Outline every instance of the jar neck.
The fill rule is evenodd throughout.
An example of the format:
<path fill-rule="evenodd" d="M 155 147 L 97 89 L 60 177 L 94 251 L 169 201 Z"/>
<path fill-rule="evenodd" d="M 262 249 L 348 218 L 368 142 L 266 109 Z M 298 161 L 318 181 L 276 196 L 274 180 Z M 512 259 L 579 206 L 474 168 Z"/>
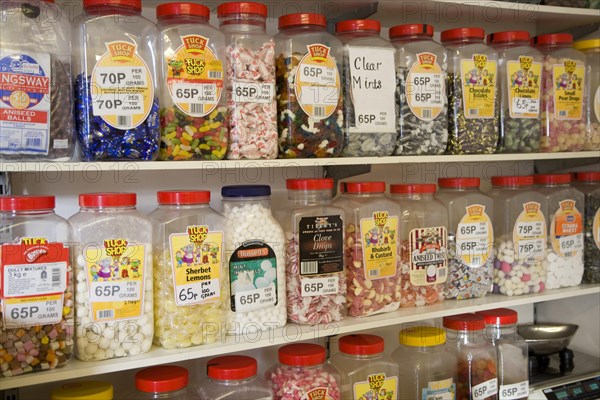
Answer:
<path fill-rule="evenodd" d="M 248 378 L 238 379 L 226 380 L 228 379 L 220 379 L 208 378 L 209 381 L 220 385 L 231 386 L 236 386 L 248 384 L 251 381 L 256 378 L 256 375 L 255 375 Z"/>
<path fill-rule="evenodd" d="M 206 25 L 209 23 L 209 19 L 205 17 L 201 16 L 191 15 L 169 15 L 171 16 L 166 16 L 158 18 L 158 23 L 162 26 L 167 26 L 183 24 L 202 24 Z"/>
<path fill-rule="evenodd" d="M 356 38 L 378 37 L 380 37 L 380 33 L 378 31 L 370 30 L 352 30 L 354 31 L 350 31 L 337 34 L 341 38 L 348 40 Z"/>
<path fill-rule="evenodd" d="M 343 197 L 354 198 L 373 198 L 384 197 L 385 193 L 343 193 L 342 195 Z"/>
<path fill-rule="evenodd" d="M 82 206 L 79 211 L 86 212 L 117 212 L 132 211 L 136 211 L 136 207 L 134 206 L 129 206 L 107 207 L 88 207 Z"/>
<path fill-rule="evenodd" d="M 402 44 L 410 42 L 419 41 L 433 41 L 433 38 L 427 35 L 421 34 L 416 34 L 412 35 L 409 35 L 390 39 L 392 43 L 402 43 Z"/>
<path fill-rule="evenodd" d="M 266 34 L 266 18 L 260 15 L 254 14 L 231 14 L 220 17 L 220 28 L 225 33 L 257 33 Z"/>
<path fill-rule="evenodd" d="M 447 41 L 441 44 L 451 46 L 458 46 L 472 44 L 482 44 L 484 43 L 483 39 L 479 38 L 467 37 L 465 38 L 459 38 Z"/>
<path fill-rule="evenodd" d="M 474 192 L 479 191 L 479 188 L 475 187 L 456 187 L 458 188 L 452 187 L 440 187 L 439 191 L 458 192 Z"/>
<path fill-rule="evenodd" d="M 511 324 L 507 325 L 486 325 L 486 338 L 489 340 L 497 340 L 501 338 L 516 342 L 520 340 L 520 336 L 518 335 L 517 326 L 516 324 Z"/>
<path fill-rule="evenodd" d="M 474 343 L 481 343 L 485 341 L 485 332 L 483 329 L 477 330 L 455 330 L 446 328 L 447 333 L 447 337 L 446 342 L 449 343 L 467 344 Z"/>
<path fill-rule="evenodd" d="M 570 48 L 572 47 L 572 44 L 568 43 L 557 43 L 555 44 L 550 44 L 540 45 L 536 47 L 541 51 L 546 52 L 554 51 L 559 49 Z"/>
<path fill-rule="evenodd" d="M 183 205 L 177 204 L 160 204 L 158 205 L 158 209 L 163 210 L 179 210 L 200 209 L 205 209 L 209 208 L 209 204 L 203 203 L 199 203 L 201 204 L 181 204 Z"/>
<path fill-rule="evenodd" d="M 288 190 L 288 198 L 292 203 L 294 205 L 327 205 L 331 203 L 332 197 L 332 190 L 316 190 L 304 191 Z"/>
<path fill-rule="evenodd" d="M 404 193 L 402 194 L 391 194 L 391 197 L 395 199 L 402 200 L 432 200 L 434 199 L 434 195 L 430 193 Z"/>
<path fill-rule="evenodd" d="M 317 31 L 321 32 L 327 30 L 322 25 L 310 24 L 304 24 L 302 25 L 296 25 L 279 28 L 280 32 L 292 33 L 295 31 L 301 32 L 310 31 Z"/>
<path fill-rule="evenodd" d="M 560 183 L 546 183 L 538 185 L 541 187 L 563 188 L 570 187 L 570 184 Z"/>
<path fill-rule="evenodd" d="M 141 15 L 141 11 L 139 9 L 131 7 L 120 5 L 94 5 L 88 7 L 84 9 L 85 14 L 90 15 Z"/>
<path fill-rule="evenodd" d="M 361 360 L 370 360 L 378 358 L 382 356 L 384 354 L 382 353 L 370 354 L 366 355 L 358 354 L 353 354 L 341 353 L 348 357 L 350 357 Z"/>
<path fill-rule="evenodd" d="M 528 46 L 528 41 L 526 40 L 515 40 L 513 41 L 509 41 L 492 44 L 492 48 L 493 47 L 497 49 L 503 49 L 521 46 Z"/>
<path fill-rule="evenodd" d="M 503 186 L 493 186 L 492 189 L 499 190 L 530 190 L 532 187 L 532 185 L 505 185 L 507 186 L 501 185 Z"/>
<path fill-rule="evenodd" d="M 23 217 L 32 216 L 50 215 L 54 215 L 55 213 L 53 209 L 44 209 L 40 210 L 20 210 L 4 211 L 0 212 L 0 215 L 3 215 L 12 218 L 23 216 Z"/>

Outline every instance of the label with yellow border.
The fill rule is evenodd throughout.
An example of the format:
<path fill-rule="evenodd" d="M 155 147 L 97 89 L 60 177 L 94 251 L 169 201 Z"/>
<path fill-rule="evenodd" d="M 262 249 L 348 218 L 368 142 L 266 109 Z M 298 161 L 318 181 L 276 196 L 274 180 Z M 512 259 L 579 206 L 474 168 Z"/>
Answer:
<path fill-rule="evenodd" d="M 495 116 L 497 67 L 497 62 L 492 60 L 488 60 L 488 56 L 483 54 L 474 54 L 470 59 L 462 59 L 460 63 L 464 114 L 465 118 L 470 119 L 490 119 Z"/>
<path fill-rule="evenodd" d="M 422 395 L 421 400 L 455 400 L 456 386 L 452 378 L 438 381 L 429 381 L 427 387 L 422 389 Z"/>
<path fill-rule="evenodd" d="M 368 376 L 367 381 L 357 382 L 353 384 L 353 400 L 368 400 L 373 399 L 398 400 L 398 376 L 388 376 L 384 373 L 376 373 Z"/>
<path fill-rule="evenodd" d="M 567 199 L 559 202 L 559 207 L 552 219 L 550 231 L 552 235 L 551 240 L 553 249 L 559 256 L 567 258 L 578 256 L 583 250 L 583 219 L 582 215 L 576 207 L 576 201 Z"/>
<path fill-rule="evenodd" d="M 125 238 L 111 238 L 103 241 L 102 248 L 94 247 L 88 248 L 84 254 L 86 261 L 86 275 L 89 291 L 89 299 L 91 306 L 91 319 L 95 322 L 107 322 L 138 318 L 142 316 L 144 311 L 143 305 L 145 270 L 146 261 L 145 256 L 145 245 L 131 243 Z"/>
<path fill-rule="evenodd" d="M 466 213 L 462 218 L 458 225 L 456 235 L 456 254 L 464 263 L 470 267 L 475 268 L 482 267 L 491 256 L 493 249 L 493 228 L 491 220 L 485 211 L 485 205 L 474 204 L 466 207 Z"/>
<path fill-rule="evenodd" d="M 545 259 L 547 236 L 546 222 L 539 203 L 535 202 L 528 202 L 523 204 L 523 210 L 518 216 L 513 229 L 514 257 L 517 260 L 530 262 L 535 261 L 542 261 Z"/>
<path fill-rule="evenodd" d="M 407 75 L 406 82 L 406 101 L 412 113 L 421 120 L 426 121 L 430 121 L 438 117 L 443 110 L 446 102 L 445 79 L 445 74 L 438 62 L 435 54 L 425 52 L 417 54 L 417 60 L 411 67 Z"/>
<path fill-rule="evenodd" d="M 10 329 L 39 325 L 47 325 L 56 324 L 61 321 L 63 313 L 63 294 L 52 295 L 33 297 L 5 299 L 2 303 L 3 323 L 3 327 Z"/>
<path fill-rule="evenodd" d="M 592 227 L 594 241 L 597 247 L 600 249 L 600 209 L 598 209 L 595 214 L 593 221 L 593 229 Z"/>
<path fill-rule="evenodd" d="M 318 388 L 311 389 L 307 392 L 304 393 L 300 399 L 301 400 L 333 400 L 333 398 L 329 395 L 328 390 L 330 390 L 326 387 L 316 387 Z"/>
<path fill-rule="evenodd" d="M 578 120 L 582 118 L 583 106 L 583 94 L 585 82 L 585 65 L 575 60 L 565 59 L 559 64 L 552 65 L 552 81 L 554 92 L 554 115 L 557 120 Z"/>
<path fill-rule="evenodd" d="M 361 219 L 360 224 L 363 246 L 363 260 L 365 271 L 365 278 L 371 280 L 376 279 L 387 278 L 396 276 L 397 266 L 397 245 L 398 217 L 389 215 L 388 211 L 375 211 L 371 218 L 365 218 Z"/>
<path fill-rule="evenodd" d="M 187 233 L 176 233 L 169 235 L 170 251 L 174 288 L 175 303 L 179 306 L 183 306 L 215 302 L 220 299 L 220 283 L 222 259 L 223 232 L 217 231 L 211 231 L 207 225 L 194 225 L 187 227 Z"/>
<path fill-rule="evenodd" d="M 125 41 L 106 42 L 107 51 L 96 63 L 91 75 L 91 96 L 93 100 L 93 114 L 101 117 L 106 123 L 115 128 L 123 130 L 132 129 L 143 123 L 147 118 L 151 110 L 154 100 L 154 84 L 150 69 L 146 63 L 137 53 L 137 44 Z"/>
<path fill-rule="evenodd" d="M 532 56 L 521 56 L 514 60 L 509 60 L 507 63 L 506 77 L 508 81 L 508 107 L 511 118 L 538 118 L 540 110 L 540 89 L 542 66 L 541 62 L 534 62 Z"/>

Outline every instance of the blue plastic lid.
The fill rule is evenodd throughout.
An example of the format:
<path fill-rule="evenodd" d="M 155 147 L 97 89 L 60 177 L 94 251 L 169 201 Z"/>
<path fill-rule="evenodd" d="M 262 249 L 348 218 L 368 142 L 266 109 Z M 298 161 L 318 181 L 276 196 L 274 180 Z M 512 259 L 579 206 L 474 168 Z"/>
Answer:
<path fill-rule="evenodd" d="M 221 192 L 222 197 L 254 197 L 271 196 L 271 190 L 270 186 L 266 185 L 233 185 L 222 187 Z"/>

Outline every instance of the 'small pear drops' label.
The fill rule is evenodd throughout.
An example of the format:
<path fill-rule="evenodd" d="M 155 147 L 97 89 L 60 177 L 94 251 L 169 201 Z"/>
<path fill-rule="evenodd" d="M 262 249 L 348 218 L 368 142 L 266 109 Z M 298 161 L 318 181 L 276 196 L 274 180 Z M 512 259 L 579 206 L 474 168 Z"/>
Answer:
<path fill-rule="evenodd" d="M 582 118 L 584 104 L 583 99 L 585 80 L 585 67 L 582 63 L 575 60 L 564 59 L 562 63 L 553 65 L 552 69 L 554 88 L 554 117 L 558 120 L 578 120 Z"/>

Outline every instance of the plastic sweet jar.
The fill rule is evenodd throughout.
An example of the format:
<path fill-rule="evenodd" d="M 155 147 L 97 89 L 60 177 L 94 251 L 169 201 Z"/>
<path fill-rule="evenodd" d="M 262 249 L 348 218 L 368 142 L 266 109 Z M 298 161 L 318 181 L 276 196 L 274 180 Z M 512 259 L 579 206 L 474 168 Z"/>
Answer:
<path fill-rule="evenodd" d="M 502 153 L 532 153 L 538 151 L 541 134 L 541 111 L 540 107 L 543 63 L 543 56 L 541 52 L 529 45 L 530 34 L 526 31 L 504 31 L 487 35 L 487 43 L 493 47 L 499 54 L 498 79 L 499 93 L 501 97 L 500 106 L 500 135 L 497 152 Z"/>
<path fill-rule="evenodd" d="M 83 5 L 83 14 L 76 22 L 76 32 L 73 36 L 74 59 L 75 87 L 75 115 L 80 157 L 84 161 L 117 160 L 152 160 L 157 158 L 160 138 L 157 66 L 158 32 L 154 23 L 142 16 L 142 0 L 84 0 Z"/>
<path fill-rule="evenodd" d="M 545 289 L 554 289 L 562 287 L 576 286 L 581 283 L 584 270 L 584 202 L 584 194 L 570 185 L 571 179 L 571 174 L 540 174 L 534 176 L 535 190 L 545 196 L 546 202 L 546 210 L 545 214 L 547 219 L 548 233 L 546 264 L 547 275 Z"/>
<path fill-rule="evenodd" d="M 229 130 L 230 138 L 227 159 L 276 159 L 278 154 L 277 109 L 275 87 L 276 78 L 275 71 L 275 42 L 266 32 L 267 7 L 263 4 L 252 2 L 230 2 L 221 4 L 217 8 L 220 30 L 225 36 L 226 88 L 225 92 L 229 116 Z"/>
<path fill-rule="evenodd" d="M 225 236 L 225 250 L 229 283 L 225 288 L 225 298 L 224 309 L 228 334 L 243 335 L 254 332 L 285 326 L 287 315 L 286 300 L 285 237 L 283 230 L 271 213 L 270 202 L 271 188 L 266 185 L 238 185 L 236 186 L 224 186 L 221 191 L 223 198 L 223 211 L 226 219 Z"/>
<path fill-rule="evenodd" d="M 449 54 L 447 79 L 448 101 L 448 126 L 449 134 L 447 154 L 490 154 L 496 151 L 499 134 L 499 98 L 501 93 L 498 89 L 498 53 L 492 48 L 484 44 L 484 30 L 479 28 L 457 28 L 441 32 L 441 39 Z"/>
<path fill-rule="evenodd" d="M 285 233 L 287 309 L 287 314 L 290 321 L 302 324 L 325 324 L 343 319 L 346 315 L 346 278 L 344 268 L 344 229 L 345 215 L 343 209 L 331 205 L 334 183 L 332 179 L 288 179 L 286 183 L 288 196 L 288 203 L 286 208 L 277 214 Z"/>
<path fill-rule="evenodd" d="M 112 383 L 97 381 L 82 381 L 80 382 L 76 382 L 63 384 L 63 385 L 52 390 L 50 396 L 50 400 L 113 400 L 114 389 Z"/>
<path fill-rule="evenodd" d="M 517 329 L 518 316 L 516 311 L 504 308 L 478 312 L 478 314 L 483 316 L 486 327 L 486 336 L 487 340 L 492 342 L 496 349 L 497 354 L 498 380 L 498 400 L 524 400 L 528 398 L 529 392 L 529 361 L 528 346 L 524 339 L 518 334 Z"/>
<path fill-rule="evenodd" d="M 345 140 L 342 155 L 352 157 L 391 156 L 396 146 L 397 137 L 395 97 L 396 86 L 395 47 L 388 41 L 380 37 L 380 22 L 373 20 L 348 20 L 336 23 L 336 34 L 343 43 L 343 57 L 342 80 L 344 95 L 344 110 Z"/>
<path fill-rule="evenodd" d="M 587 283 L 600 283 L 600 172 L 580 172 L 576 174 L 576 182 L 572 185 L 585 195 L 584 224 L 584 270 L 583 281 Z"/>
<path fill-rule="evenodd" d="M 157 193 L 158 206 L 148 217 L 153 220 L 154 274 L 154 343 L 168 349 L 186 347 L 214 342 L 219 338 L 223 320 L 222 307 L 226 300 L 224 287 L 228 285 L 227 272 L 224 268 L 224 240 L 225 218 L 210 208 L 210 191 L 161 191 Z"/>
<path fill-rule="evenodd" d="M 494 199 L 494 214 L 493 218 L 494 234 L 494 277 L 493 292 L 510 296 L 543 292 L 546 281 L 546 252 L 547 240 L 546 201 L 545 197 L 533 189 L 533 176 L 494 176 L 491 181 L 493 186 L 489 194 Z"/>
<path fill-rule="evenodd" d="M 544 54 L 544 74 L 542 84 L 541 116 L 542 120 L 542 134 L 539 151 L 546 152 L 581 151 L 584 147 L 589 128 L 587 122 L 588 81 L 586 55 L 572 47 L 573 39 L 571 34 L 559 33 L 538 36 L 531 39 L 532 44 Z"/>
<path fill-rule="evenodd" d="M 73 284 L 70 247 L 68 243 L 68 222 L 54 213 L 55 196 L 0 196 L 0 249 L 2 256 L 0 267 L 3 277 L 3 289 L 0 295 L 0 371 L 3 378 L 65 366 L 73 353 L 74 313 Z"/>
<path fill-rule="evenodd" d="M 390 197 L 399 204 L 401 210 L 399 223 L 401 268 L 401 307 L 425 306 L 442 302 L 445 298 L 444 290 L 448 269 L 448 239 L 448 214 L 445 206 L 434 197 L 436 190 L 436 184 L 394 184 L 390 186 Z"/>
<path fill-rule="evenodd" d="M 433 398 L 443 400 L 459 399 L 455 397 L 457 380 L 457 358 L 446 346 L 446 333 L 443 329 L 429 326 L 420 325 L 404 329 L 399 333 L 399 341 L 400 345 L 392 354 L 392 359 L 396 361 L 400 367 L 399 374 L 399 400 L 419 400 Z"/>
<path fill-rule="evenodd" d="M 266 379 L 272 388 L 274 400 L 299 399 L 314 399 L 339 400 L 343 398 L 341 391 L 340 374 L 332 365 L 326 362 L 326 353 L 325 348 L 317 344 L 305 343 L 283 345 L 278 351 L 278 359 L 279 363 L 267 370 Z"/>
<path fill-rule="evenodd" d="M 400 209 L 398 204 L 385 196 L 386 182 L 342 182 L 341 187 L 341 195 L 332 204 L 344 209 L 346 217 L 344 255 L 345 259 L 347 290 L 346 298 L 349 316 L 357 317 L 397 310 L 400 304 L 401 294 L 401 278 L 399 238 L 399 227 Z"/>
<path fill-rule="evenodd" d="M 384 339 L 379 336 L 368 334 L 354 334 L 341 337 L 338 343 L 339 352 L 330 358 L 330 363 L 340 372 L 342 395 L 342 399 L 387 399 L 394 400 L 401 399 L 398 390 L 398 380 L 399 368 L 397 363 L 384 353 Z"/>
<path fill-rule="evenodd" d="M 446 75 L 448 56 L 445 48 L 433 40 L 434 27 L 426 24 L 406 24 L 392 27 L 389 31 L 390 40 L 397 47 L 396 60 L 396 105 L 398 140 L 394 155 L 434 155 L 443 154 L 446 150 L 448 139 L 448 122 L 447 115 L 448 99 L 446 89 Z"/>
<path fill-rule="evenodd" d="M 494 237 L 494 231 L 492 219 L 494 215 L 494 203 L 492 198 L 479 191 L 480 178 L 440 178 L 438 182 L 440 188 L 437 197 L 446 207 L 449 219 L 448 234 L 448 276 L 445 289 L 446 298 L 466 299 L 474 297 L 483 297 L 492 289 L 494 257 L 493 251 Z"/>
<path fill-rule="evenodd" d="M 156 400 L 160 399 L 179 400 L 190 400 L 193 398 L 191 393 L 188 389 L 188 378 L 189 374 L 187 369 L 179 366 L 171 365 L 161 365 L 147 368 L 137 371 L 135 375 L 135 389 L 128 393 L 122 397 L 134 400 Z"/>
<path fill-rule="evenodd" d="M 443 318 L 443 325 L 446 330 L 447 347 L 453 352 L 457 360 L 456 399 L 491 400 L 497 400 L 498 379 L 497 374 L 497 358 L 495 346 L 486 340 L 485 333 L 485 325 L 483 316 L 475 314 L 460 314 Z"/>
<path fill-rule="evenodd" d="M 69 239 L 74 245 L 76 304 L 75 326 L 77 339 L 74 354 L 82 361 L 100 360 L 141 354 L 150 350 L 153 338 L 153 308 L 152 225 L 149 219 L 136 210 L 136 193 L 90 193 L 79 195 L 80 210 L 69 219 L 71 226 Z"/>
<path fill-rule="evenodd" d="M 226 97 L 223 92 L 226 84 L 225 77 L 225 36 L 215 28 L 209 25 L 210 11 L 205 5 L 189 3 L 167 3 L 159 5 L 156 9 L 159 33 L 159 73 L 161 77 L 160 104 L 160 123 L 161 135 L 159 160 L 218 160 L 225 157 L 228 144 L 228 119 Z"/>
<path fill-rule="evenodd" d="M 589 85 L 588 91 L 589 96 L 587 116 L 589 120 L 589 130 L 584 145 L 583 149 L 588 151 L 595 150 L 600 150 L 600 64 L 598 60 L 600 57 L 600 39 L 592 39 L 590 40 L 579 41 L 574 43 L 574 48 L 584 53 L 587 59 L 587 77 L 585 85 Z"/>
<path fill-rule="evenodd" d="M 327 22 L 324 15 L 308 13 L 287 14 L 278 18 L 279 34 L 275 36 L 276 47 L 278 123 L 280 155 L 285 158 L 335 157 L 341 153 L 343 146 L 343 101 L 340 72 L 342 60 L 341 52 L 342 46 L 340 40 L 326 31 Z"/>
<path fill-rule="evenodd" d="M 273 396 L 272 391 L 267 382 L 257 375 L 257 363 L 254 358 L 246 356 L 233 355 L 216 358 L 209 360 L 207 366 L 207 373 L 208 379 L 199 384 L 197 394 L 199 400 L 272 400 Z"/>
<path fill-rule="evenodd" d="M 0 159 L 21 161 L 32 160 L 44 160 L 67 161 L 74 155 L 75 142 L 73 116 L 71 64 L 71 32 L 68 17 L 53 0 L 42 1 L 36 0 L 30 1 L 18 0 L 3 3 L 0 13 L 0 69 L 7 80 L 0 84 L 1 97 L 0 108 L 6 113 L 14 116 L 13 120 L 1 120 L 2 142 L 0 146 Z M 18 82 L 30 82 L 31 85 L 24 86 Z"/>

